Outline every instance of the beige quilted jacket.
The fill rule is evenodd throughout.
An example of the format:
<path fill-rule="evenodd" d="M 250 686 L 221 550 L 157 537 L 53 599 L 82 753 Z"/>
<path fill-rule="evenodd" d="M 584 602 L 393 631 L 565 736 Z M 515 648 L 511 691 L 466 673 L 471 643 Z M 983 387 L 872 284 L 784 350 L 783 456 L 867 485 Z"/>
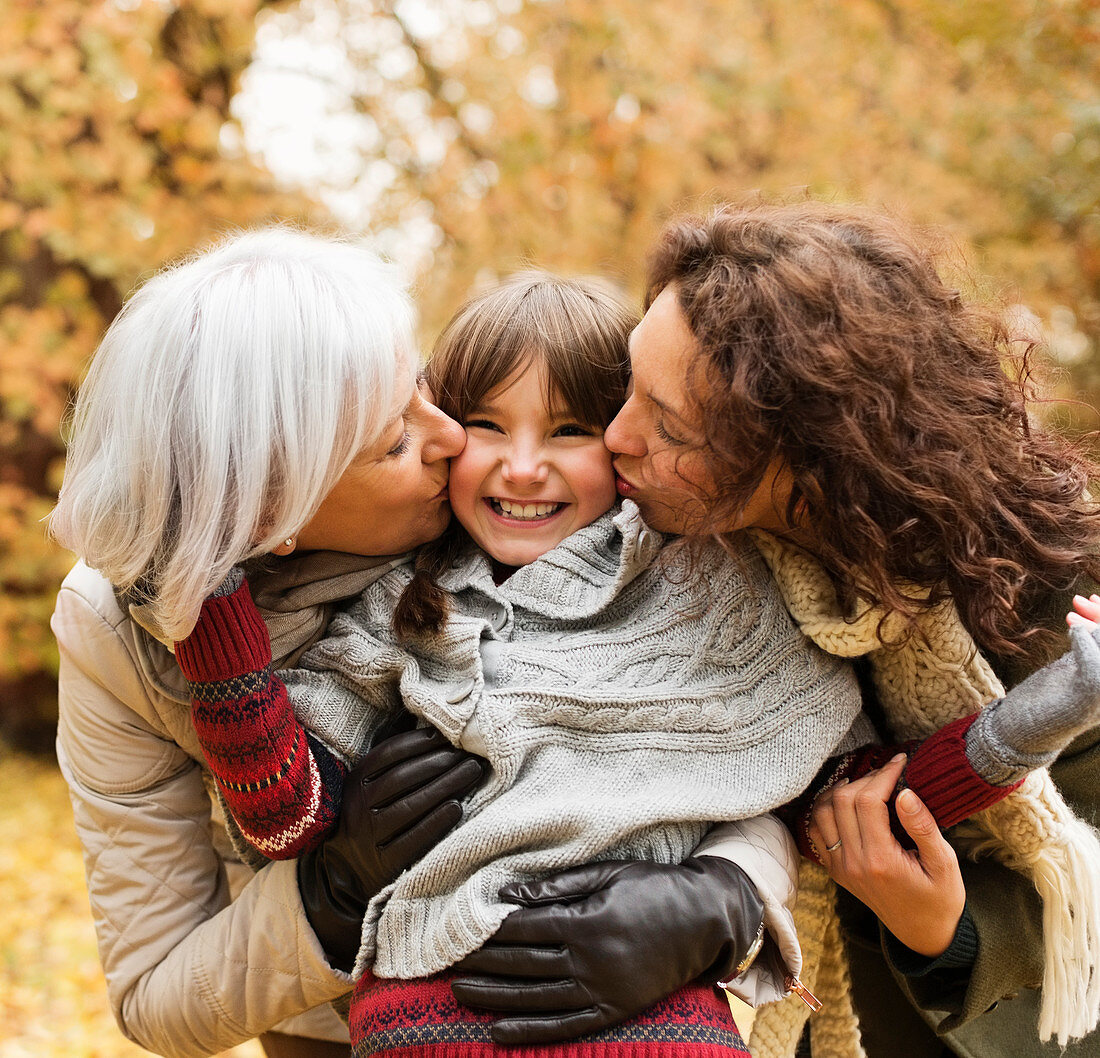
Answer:
<path fill-rule="evenodd" d="M 350 978 L 330 968 L 301 908 L 293 861 L 272 864 L 254 875 L 237 860 L 208 791 L 208 776 L 192 728 L 179 674 L 168 651 L 150 650 L 148 637 L 121 610 L 107 581 L 81 563 L 65 579 L 51 623 L 60 647 L 58 758 L 70 788 L 77 831 L 82 845 L 94 920 L 112 1008 L 124 1035 L 155 1053 L 185 1058 L 221 1051 L 270 1029 L 333 1040 L 347 1039 L 346 1029 L 327 1003 L 349 990 Z"/>

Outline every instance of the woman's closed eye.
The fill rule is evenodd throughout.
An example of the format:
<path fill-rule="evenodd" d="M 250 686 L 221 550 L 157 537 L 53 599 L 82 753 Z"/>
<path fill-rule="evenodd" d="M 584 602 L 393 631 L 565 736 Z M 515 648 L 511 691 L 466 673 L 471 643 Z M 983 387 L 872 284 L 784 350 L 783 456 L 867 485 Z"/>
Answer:
<path fill-rule="evenodd" d="M 684 440 L 675 436 L 668 431 L 662 419 L 658 418 L 655 422 L 655 432 L 661 440 L 671 445 L 682 445 L 686 443 Z"/>
<path fill-rule="evenodd" d="M 407 429 L 402 432 L 402 435 L 398 443 L 387 452 L 387 456 L 398 456 L 403 454 L 408 450 L 410 441 L 410 436 Z"/>

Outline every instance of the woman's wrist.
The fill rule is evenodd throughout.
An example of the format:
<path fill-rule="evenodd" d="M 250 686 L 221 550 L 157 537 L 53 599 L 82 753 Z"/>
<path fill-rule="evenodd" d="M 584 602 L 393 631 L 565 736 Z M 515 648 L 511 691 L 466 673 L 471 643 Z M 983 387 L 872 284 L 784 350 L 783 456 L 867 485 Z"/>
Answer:
<path fill-rule="evenodd" d="M 940 970 L 970 968 L 976 961 L 979 943 L 976 927 L 965 904 L 948 946 L 938 955 L 926 955 L 909 948 L 883 926 L 883 947 L 889 961 L 897 971 L 907 977 L 921 977 Z"/>

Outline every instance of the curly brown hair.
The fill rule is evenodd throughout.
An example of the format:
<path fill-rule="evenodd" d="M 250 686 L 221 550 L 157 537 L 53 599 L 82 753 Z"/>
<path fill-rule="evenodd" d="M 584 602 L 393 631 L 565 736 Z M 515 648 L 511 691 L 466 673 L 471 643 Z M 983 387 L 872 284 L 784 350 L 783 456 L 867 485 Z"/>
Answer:
<path fill-rule="evenodd" d="M 805 529 L 848 603 L 862 595 L 911 617 L 950 594 L 980 647 L 998 657 L 1038 655 L 1052 639 L 1034 626 L 1045 601 L 1100 573 L 1100 512 L 1085 494 L 1094 467 L 1080 448 L 1029 420 L 1031 344 L 1013 343 L 998 312 L 966 300 L 940 278 L 934 254 L 897 220 L 864 209 L 811 202 L 758 203 L 675 220 L 665 230 L 651 258 L 647 305 L 670 283 L 702 352 L 688 379 L 688 394 L 698 407 L 717 493 L 708 530 L 732 524 L 775 457 L 784 459 L 794 480 L 786 520 Z"/>

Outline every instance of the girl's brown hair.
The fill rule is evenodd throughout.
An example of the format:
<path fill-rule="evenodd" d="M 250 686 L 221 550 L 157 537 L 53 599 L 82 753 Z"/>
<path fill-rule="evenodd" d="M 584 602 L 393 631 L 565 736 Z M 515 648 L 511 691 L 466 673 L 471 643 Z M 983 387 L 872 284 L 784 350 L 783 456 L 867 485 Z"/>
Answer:
<path fill-rule="evenodd" d="M 462 424 L 490 393 L 534 361 L 545 367 L 548 402 L 560 401 L 583 425 L 603 431 L 622 405 L 629 379 L 628 339 L 639 315 L 610 285 L 594 279 L 565 278 L 534 270 L 517 274 L 467 301 L 447 324 L 436 343 L 424 374 L 440 409 Z M 421 549 L 415 563 L 415 574 L 395 608 L 394 630 L 402 639 L 440 630 L 448 612 L 446 594 L 437 587 L 436 578 L 454 561 L 467 538 L 460 525 L 454 522 L 440 540 Z"/>
<path fill-rule="evenodd" d="M 809 202 L 722 208 L 706 217 L 688 217 L 668 225 L 652 257 L 646 304 L 671 283 L 702 353 L 688 380 L 688 393 L 699 409 L 718 497 L 708 527 L 715 529 L 737 517 L 776 456 L 785 461 L 794 480 L 787 521 L 805 527 L 848 603 L 860 594 L 911 617 L 950 594 L 980 647 L 1002 658 L 1035 654 L 1051 639 L 1033 625 L 1051 593 L 1069 593 L 1082 578 L 1100 574 L 1100 513 L 1084 492 L 1094 467 L 1076 447 L 1030 422 L 1029 346 L 1017 352 L 1000 315 L 966 301 L 940 278 L 933 257 L 898 222 L 870 211 Z M 905 583 L 929 591 L 906 593 Z"/>

